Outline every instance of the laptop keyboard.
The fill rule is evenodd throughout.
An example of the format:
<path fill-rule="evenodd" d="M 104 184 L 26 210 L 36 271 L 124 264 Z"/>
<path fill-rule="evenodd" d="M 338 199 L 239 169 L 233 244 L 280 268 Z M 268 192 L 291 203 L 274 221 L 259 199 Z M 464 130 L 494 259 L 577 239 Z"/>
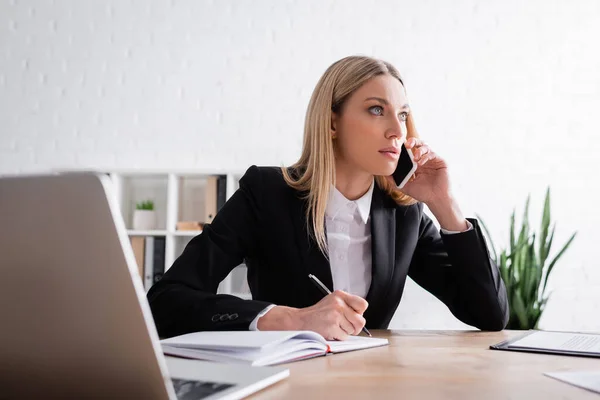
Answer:
<path fill-rule="evenodd" d="M 211 382 L 194 380 L 188 380 L 172 378 L 172 381 L 176 395 L 178 400 L 190 400 L 201 399 L 228 389 L 234 386 L 233 384 Z"/>

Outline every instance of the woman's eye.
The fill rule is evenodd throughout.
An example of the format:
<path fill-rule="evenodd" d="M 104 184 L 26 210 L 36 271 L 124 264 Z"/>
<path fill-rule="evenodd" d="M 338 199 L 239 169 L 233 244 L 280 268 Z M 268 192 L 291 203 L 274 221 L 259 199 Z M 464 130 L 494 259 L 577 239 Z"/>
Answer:
<path fill-rule="evenodd" d="M 400 113 L 400 118 L 402 121 L 406 121 L 408 116 L 408 113 L 407 112 L 404 112 Z"/>
<path fill-rule="evenodd" d="M 370 112 L 375 115 L 382 115 L 383 111 L 383 107 L 379 106 L 374 106 L 369 108 Z"/>

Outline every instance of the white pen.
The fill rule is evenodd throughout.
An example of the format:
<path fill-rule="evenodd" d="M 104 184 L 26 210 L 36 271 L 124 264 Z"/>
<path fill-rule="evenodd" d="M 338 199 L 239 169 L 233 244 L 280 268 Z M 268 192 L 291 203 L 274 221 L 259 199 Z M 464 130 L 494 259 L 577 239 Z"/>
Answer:
<path fill-rule="evenodd" d="M 315 276 L 311 274 L 307 275 L 311 280 L 321 291 L 324 295 L 328 295 L 331 294 L 331 291 Z M 368 336 L 372 336 L 370 332 L 368 331 L 366 327 L 363 326 L 362 331 L 368 335 Z"/>

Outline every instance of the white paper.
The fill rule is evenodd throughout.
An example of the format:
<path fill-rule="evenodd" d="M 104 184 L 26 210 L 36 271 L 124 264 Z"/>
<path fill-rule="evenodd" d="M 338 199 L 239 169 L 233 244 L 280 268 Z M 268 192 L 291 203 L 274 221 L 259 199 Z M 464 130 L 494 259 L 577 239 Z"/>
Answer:
<path fill-rule="evenodd" d="M 600 354 L 600 335 L 594 334 L 537 331 L 511 343 L 509 347 L 556 350 L 567 351 L 571 351 Z"/>
<path fill-rule="evenodd" d="M 598 393 L 600 393 L 600 369 L 595 371 L 574 371 L 560 372 L 544 373 L 544 375 L 548 376 L 553 378 L 570 384 L 579 387 Z"/>
<path fill-rule="evenodd" d="M 330 347 L 332 353 L 338 353 L 374 347 L 384 346 L 389 343 L 387 339 L 380 338 L 376 338 L 357 336 L 349 336 L 346 340 L 342 341 L 327 341 L 327 343 Z"/>

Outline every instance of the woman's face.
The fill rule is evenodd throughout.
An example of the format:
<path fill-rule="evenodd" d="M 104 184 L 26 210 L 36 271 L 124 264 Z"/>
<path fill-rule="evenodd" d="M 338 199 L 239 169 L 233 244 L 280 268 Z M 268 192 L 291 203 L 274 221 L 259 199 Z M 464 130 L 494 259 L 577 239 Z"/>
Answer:
<path fill-rule="evenodd" d="M 392 174 L 397 166 L 400 146 L 406 139 L 407 132 L 406 121 L 409 112 L 408 103 L 404 89 L 398 79 L 386 74 L 378 76 L 368 81 L 351 95 L 347 100 L 339 114 L 333 114 L 332 125 L 336 137 L 334 146 L 337 161 L 346 168 L 375 175 L 387 176 Z"/>

